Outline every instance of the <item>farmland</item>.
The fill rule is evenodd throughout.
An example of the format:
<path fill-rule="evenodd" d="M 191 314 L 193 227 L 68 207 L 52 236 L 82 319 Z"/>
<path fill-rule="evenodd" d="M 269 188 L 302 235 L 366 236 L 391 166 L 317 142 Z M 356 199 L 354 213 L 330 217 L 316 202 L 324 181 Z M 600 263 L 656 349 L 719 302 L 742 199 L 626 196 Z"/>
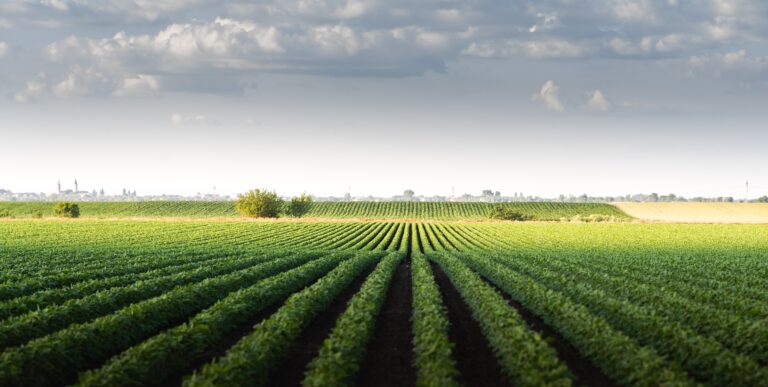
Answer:
<path fill-rule="evenodd" d="M 342 219 L 349 218 L 387 220 L 441 220 L 445 221 L 486 219 L 493 204 L 489 203 L 415 202 L 318 202 L 313 205 L 306 217 L 313 218 Z M 81 216 L 89 218 L 166 217 L 203 218 L 221 217 L 228 218 L 237 218 L 234 202 L 216 201 L 153 201 L 148 202 L 79 202 Z M 623 220 L 631 218 L 612 205 L 591 203 L 520 202 L 502 204 L 507 208 L 532 216 L 534 220 L 559 220 L 563 218 L 586 217 L 597 215 Z M 26 218 L 31 217 L 38 213 L 44 217 L 53 216 L 53 203 L 43 202 L 0 202 L 0 211 L 7 210 L 13 217 Z"/>
<path fill-rule="evenodd" d="M 559 385 L 707 385 L 756 386 L 768 381 L 768 260 L 768 226 L 757 225 L 389 222 L 252 222 L 113 220 L 87 219 L 70 222 L 23 220 L 0 223 L 0 385 L 308 385 Z"/>
<path fill-rule="evenodd" d="M 671 222 L 704 223 L 768 223 L 768 203 L 728 203 L 706 202 L 668 202 L 666 203 L 615 203 L 617 207 L 631 216 L 640 219 Z"/>

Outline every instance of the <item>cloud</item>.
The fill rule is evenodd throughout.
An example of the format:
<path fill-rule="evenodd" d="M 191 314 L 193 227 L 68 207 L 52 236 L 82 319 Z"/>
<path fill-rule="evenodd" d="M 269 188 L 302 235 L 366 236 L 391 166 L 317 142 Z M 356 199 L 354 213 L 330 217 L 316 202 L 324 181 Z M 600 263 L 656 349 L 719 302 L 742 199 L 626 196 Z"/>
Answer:
<path fill-rule="evenodd" d="M 132 77 L 127 77 L 117 84 L 117 87 L 113 90 L 112 95 L 119 97 L 155 95 L 160 88 L 160 83 L 157 77 L 143 74 L 139 74 Z"/>
<path fill-rule="evenodd" d="M 537 23 L 528 28 L 528 32 L 532 34 L 538 32 L 548 30 L 554 28 L 558 23 L 558 18 L 556 14 L 547 14 L 540 12 L 536 13 L 536 18 L 538 19 Z"/>
<path fill-rule="evenodd" d="M 9 51 L 10 49 L 8 44 L 4 42 L 0 41 L 0 58 L 1 58 L 6 55 Z"/>
<path fill-rule="evenodd" d="M 650 3 L 646 0 L 613 0 L 611 6 L 613 13 L 617 18 L 624 21 L 643 22 L 653 22 L 656 18 L 656 14 L 654 9 Z"/>
<path fill-rule="evenodd" d="M 686 65 L 690 75 L 694 77 L 703 76 L 713 76 L 717 78 L 736 81 L 742 84 L 758 84 L 768 82 L 768 57 L 762 56 L 752 55 L 745 49 L 740 49 L 731 52 L 691 56 L 687 61 Z"/>
<path fill-rule="evenodd" d="M 594 91 L 591 95 L 587 105 L 591 109 L 601 111 L 606 111 L 610 110 L 612 106 L 611 102 L 607 99 L 602 91 L 598 89 Z"/>
<path fill-rule="evenodd" d="M 200 114 L 187 116 L 175 113 L 170 116 L 170 121 L 172 125 L 177 126 L 217 126 L 221 124 L 218 121 L 212 118 L 205 115 Z"/>
<path fill-rule="evenodd" d="M 25 79 L 43 70 L 59 82 L 59 95 L 80 95 L 78 90 L 116 96 L 148 95 L 177 90 L 212 93 L 243 93 L 258 75 L 265 72 L 298 73 L 325 76 L 370 77 L 401 77 L 443 72 L 466 57 L 527 59 L 533 61 L 579 60 L 586 61 L 617 57 L 650 61 L 676 59 L 683 64 L 691 57 L 733 52 L 739 46 L 755 47 L 765 43 L 768 32 L 768 2 L 725 0 L 697 0 L 695 11 L 674 1 L 628 0 L 497 2 L 446 3 L 440 0 L 382 2 L 378 0 L 268 0 L 257 2 L 238 0 L 219 2 L 212 0 L 7 0 L 0 2 L 0 28 L 11 28 L 14 34 L 49 29 L 35 36 L 60 36 L 45 47 L 46 57 L 53 63 L 27 58 L 30 71 L 22 76 L 14 73 L 7 78 Z M 92 70 L 91 74 L 71 74 L 73 66 Z M 107 79 L 99 82 L 97 73 Z"/>
<path fill-rule="evenodd" d="M 36 102 L 38 98 L 44 94 L 48 88 L 47 79 L 47 75 L 44 73 L 40 73 L 33 79 L 26 82 L 24 90 L 14 93 L 14 101 L 18 103 L 27 103 Z"/>
<path fill-rule="evenodd" d="M 559 86 L 556 85 L 554 81 L 548 79 L 542 86 L 539 92 L 532 96 L 533 101 L 541 103 L 549 110 L 559 112 L 563 112 L 565 109 L 559 98 Z"/>
<path fill-rule="evenodd" d="M 551 39 L 514 40 L 482 42 L 481 43 L 475 42 L 471 43 L 462 53 L 466 55 L 487 58 L 502 58 L 517 57 L 521 56 L 540 59 L 555 58 L 577 58 L 586 56 L 596 50 L 588 44 L 573 42 L 561 39 Z"/>

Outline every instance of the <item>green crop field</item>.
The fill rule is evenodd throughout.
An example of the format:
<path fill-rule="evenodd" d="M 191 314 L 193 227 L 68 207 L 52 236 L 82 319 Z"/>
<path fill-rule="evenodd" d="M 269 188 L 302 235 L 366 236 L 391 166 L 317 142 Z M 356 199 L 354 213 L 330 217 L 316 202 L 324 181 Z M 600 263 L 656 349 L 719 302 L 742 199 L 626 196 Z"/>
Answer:
<path fill-rule="evenodd" d="M 489 203 L 415 202 L 316 202 L 306 217 L 342 219 L 347 218 L 405 220 L 472 220 L 487 219 L 489 212 L 494 205 Z M 104 218 L 137 217 L 192 217 L 196 218 L 217 217 L 237 217 L 234 202 L 178 201 L 150 201 L 146 202 L 79 202 L 81 217 Z M 631 218 L 613 205 L 608 204 L 586 203 L 521 202 L 523 203 L 504 203 L 503 206 L 530 216 L 535 220 L 549 221 L 579 217 L 586 218 L 593 215 L 598 215 L 619 220 L 627 220 Z M 38 213 L 45 217 L 53 216 L 53 202 L 0 202 L 0 212 L 6 209 L 11 216 L 21 218 L 31 217 Z"/>
<path fill-rule="evenodd" d="M 368 222 L 248 222 L 116 220 L 85 219 L 74 221 L 19 220 L 0 222 L 0 386 L 242 385 L 309 386 L 369 385 L 505 385 L 528 386 L 680 385 L 761 386 L 768 382 L 768 226 L 659 224 Z"/>

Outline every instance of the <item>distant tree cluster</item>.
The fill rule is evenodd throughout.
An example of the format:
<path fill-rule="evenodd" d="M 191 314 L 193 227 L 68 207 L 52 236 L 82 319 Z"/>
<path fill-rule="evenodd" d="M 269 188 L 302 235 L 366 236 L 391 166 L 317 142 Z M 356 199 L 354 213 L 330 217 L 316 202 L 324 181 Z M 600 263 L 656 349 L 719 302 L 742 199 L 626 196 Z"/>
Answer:
<path fill-rule="evenodd" d="M 534 216 L 530 215 L 524 214 L 502 205 L 495 205 L 489 212 L 488 217 L 492 219 L 505 220 L 517 221 L 521 221 L 532 220 Z"/>
<path fill-rule="evenodd" d="M 299 196 L 292 198 L 287 204 L 276 192 L 260 189 L 253 189 L 243 194 L 239 195 L 236 205 L 237 212 L 243 216 L 257 218 L 277 218 L 282 214 L 294 217 L 299 218 L 307 214 L 311 208 L 313 201 L 312 197 L 305 193 Z"/>
<path fill-rule="evenodd" d="M 58 217 L 69 218 L 77 218 L 80 216 L 80 212 L 78 204 L 69 202 L 58 202 L 54 207 L 54 215 Z"/>

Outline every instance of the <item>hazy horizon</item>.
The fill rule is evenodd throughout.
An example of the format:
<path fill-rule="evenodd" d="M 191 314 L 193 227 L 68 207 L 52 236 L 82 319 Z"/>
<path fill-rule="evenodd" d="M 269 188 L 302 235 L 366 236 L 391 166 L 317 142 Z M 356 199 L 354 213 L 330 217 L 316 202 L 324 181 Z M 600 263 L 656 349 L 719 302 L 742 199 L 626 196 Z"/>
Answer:
<path fill-rule="evenodd" d="M 768 90 L 768 3 L 755 0 L 573 1 L 560 0 L 508 2 L 333 0 L 271 0 L 266 2 L 194 0 L 131 2 L 112 0 L 6 0 L 0 6 L 0 187 L 17 192 L 54 192 L 58 179 L 68 189 L 76 177 L 82 189 L 119 193 L 124 187 L 143 195 L 212 193 L 233 194 L 261 186 L 291 196 L 305 191 L 318 196 L 341 196 L 351 187 L 352 196 L 393 196 L 408 188 L 425 195 L 477 194 L 484 189 L 546 197 L 562 194 L 608 196 L 641 193 L 744 197 L 744 182 L 750 180 L 750 198 L 768 194 L 766 108 Z"/>

